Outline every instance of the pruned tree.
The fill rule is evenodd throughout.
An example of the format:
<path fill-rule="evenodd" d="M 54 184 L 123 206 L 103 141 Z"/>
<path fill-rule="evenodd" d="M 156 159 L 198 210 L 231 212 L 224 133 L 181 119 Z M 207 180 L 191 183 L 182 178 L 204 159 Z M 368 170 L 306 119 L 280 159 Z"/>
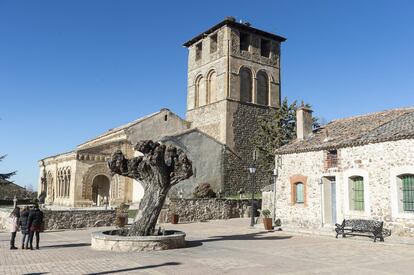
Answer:
<path fill-rule="evenodd" d="M 16 171 L 12 171 L 14 172 L 6 173 L 0 173 L 0 179 L 5 180 L 7 180 L 16 174 Z M 8 155 L 3 155 L 1 156 L 0 157 L 0 163 L 4 158 Z"/>
<path fill-rule="evenodd" d="M 142 153 L 144 155 L 130 159 L 126 159 L 122 152 L 118 150 L 112 156 L 108 164 L 112 174 L 116 174 L 132 178 L 142 182 L 144 189 L 144 195 L 140 203 L 138 212 L 132 225 L 129 232 L 129 236 L 146 236 L 154 234 L 157 220 L 170 188 L 181 181 L 189 178 L 193 175 L 192 168 L 192 163 L 184 152 L 172 145 L 165 145 L 149 140 L 145 140 L 137 143 L 134 149 Z"/>

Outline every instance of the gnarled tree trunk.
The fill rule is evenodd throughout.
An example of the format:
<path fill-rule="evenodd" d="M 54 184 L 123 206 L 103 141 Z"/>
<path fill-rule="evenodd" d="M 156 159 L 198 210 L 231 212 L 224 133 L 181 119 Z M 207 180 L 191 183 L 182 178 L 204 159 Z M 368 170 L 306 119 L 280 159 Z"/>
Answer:
<path fill-rule="evenodd" d="M 184 152 L 172 145 L 167 146 L 150 140 L 138 142 L 134 149 L 140 152 L 144 155 L 127 160 L 121 151 L 115 152 L 108 164 L 112 174 L 117 174 L 129 177 L 138 180 L 144 184 L 144 195 L 140 203 L 138 212 L 129 232 L 130 236 L 142 236 L 153 235 L 154 233 L 157 220 L 170 188 L 179 182 L 192 176 L 192 164 Z"/>

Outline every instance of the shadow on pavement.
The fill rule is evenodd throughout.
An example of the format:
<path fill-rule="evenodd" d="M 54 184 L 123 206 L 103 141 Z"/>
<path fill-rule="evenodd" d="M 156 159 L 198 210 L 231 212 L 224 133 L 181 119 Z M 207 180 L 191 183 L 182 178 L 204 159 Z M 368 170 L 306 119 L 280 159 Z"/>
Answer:
<path fill-rule="evenodd" d="M 203 245 L 203 243 L 208 242 L 222 241 L 235 240 L 268 240 L 266 241 L 273 240 L 278 240 L 289 239 L 293 237 L 291 236 L 265 236 L 265 234 L 269 233 L 268 231 L 264 231 L 262 232 L 258 232 L 247 234 L 232 235 L 216 236 L 211 237 L 207 239 L 201 240 L 186 241 L 186 247 L 184 248 L 188 248 L 195 247 Z"/>
<path fill-rule="evenodd" d="M 40 248 L 65 248 L 78 247 L 89 246 L 92 244 L 88 243 L 69 243 L 65 244 L 50 245 L 44 246 L 40 246 Z"/>
<path fill-rule="evenodd" d="M 116 270 L 106 271 L 94 273 L 88 273 L 85 275 L 93 275 L 108 274 L 121 272 L 125 272 L 137 270 L 146 269 L 155 268 L 163 266 L 170 266 L 181 265 L 181 263 L 177 262 L 167 262 L 165 263 L 153 265 L 141 266 L 130 268 L 120 269 Z"/>
<path fill-rule="evenodd" d="M 25 273 L 21 275 L 38 275 L 47 274 L 50 272 L 39 272 L 37 273 Z"/>

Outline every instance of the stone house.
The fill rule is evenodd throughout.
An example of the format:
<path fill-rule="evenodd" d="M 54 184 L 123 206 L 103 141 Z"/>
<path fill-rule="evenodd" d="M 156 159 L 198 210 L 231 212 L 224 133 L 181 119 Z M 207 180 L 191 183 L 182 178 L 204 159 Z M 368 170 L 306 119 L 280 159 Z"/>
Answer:
<path fill-rule="evenodd" d="M 278 175 L 276 186 L 276 217 L 281 219 L 282 225 L 314 231 L 333 227 L 334 223 L 339 223 L 345 218 L 355 218 L 372 219 L 384 221 L 386 227 L 392 230 L 394 235 L 414 237 L 414 108 L 398 109 L 336 120 L 312 131 L 312 111 L 303 107 L 297 111 L 297 139 L 276 151 L 276 160 Z M 269 192 L 264 192 L 264 207 L 274 211 L 274 198 L 273 187 Z"/>
<path fill-rule="evenodd" d="M 124 177 L 110 175 L 106 162 L 114 151 L 120 149 L 129 157 L 134 157 L 133 145 L 138 141 L 144 139 L 152 139 L 175 144 L 182 148 L 193 162 L 194 176 L 174 187 L 170 192 L 172 196 L 190 197 L 196 185 L 205 182 L 210 183 L 215 191 L 232 195 L 242 188 L 248 190 L 250 186 L 246 167 L 250 164 L 254 147 L 252 140 L 258 127 L 258 118 L 269 117 L 280 104 L 280 45 L 286 38 L 254 28 L 248 23 L 237 23 L 234 18 L 227 18 L 214 26 L 191 39 L 183 45 L 188 48 L 187 118 L 183 119 L 169 110 L 165 109 L 107 132 L 78 146 L 73 151 L 45 158 L 39 161 L 40 174 L 38 191 L 46 193 L 46 203 L 74 207 L 100 205 L 106 196 L 112 206 L 124 202 L 138 202 L 144 193 L 140 183 Z M 269 184 L 271 180 L 270 173 L 263 171 L 257 175 L 259 187 Z"/>

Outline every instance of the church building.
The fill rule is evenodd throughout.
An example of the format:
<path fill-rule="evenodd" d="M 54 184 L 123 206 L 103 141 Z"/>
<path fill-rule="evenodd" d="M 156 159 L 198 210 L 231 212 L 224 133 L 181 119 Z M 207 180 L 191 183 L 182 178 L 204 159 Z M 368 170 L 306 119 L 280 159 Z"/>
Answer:
<path fill-rule="evenodd" d="M 184 43 L 188 50 L 188 67 L 187 110 L 185 120 L 166 108 L 109 131 L 76 147 L 73 151 L 45 158 L 39 161 L 40 175 L 38 191 L 46 193 L 46 204 L 75 207 L 100 206 L 106 198 L 110 205 L 117 205 L 122 202 L 137 203 L 144 194 L 140 182 L 120 176 L 111 176 L 106 163 L 112 153 L 119 149 L 129 158 L 134 156 L 133 146 L 140 140 L 150 139 L 173 144 L 183 149 L 193 162 L 194 176 L 173 187 L 169 196 L 191 197 L 196 186 L 201 183 L 210 183 L 214 191 L 229 195 L 235 194 L 241 189 L 250 192 L 251 184 L 248 177 L 247 167 L 251 164 L 254 149 L 253 140 L 257 132 L 259 118 L 269 118 L 280 105 L 281 92 L 280 73 L 280 47 L 285 38 L 253 27 L 248 23 L 237 22 L 233 17 L 229 17 Z M 271 183 L 271 172 L 257 170 L 257 189 Z"/>

